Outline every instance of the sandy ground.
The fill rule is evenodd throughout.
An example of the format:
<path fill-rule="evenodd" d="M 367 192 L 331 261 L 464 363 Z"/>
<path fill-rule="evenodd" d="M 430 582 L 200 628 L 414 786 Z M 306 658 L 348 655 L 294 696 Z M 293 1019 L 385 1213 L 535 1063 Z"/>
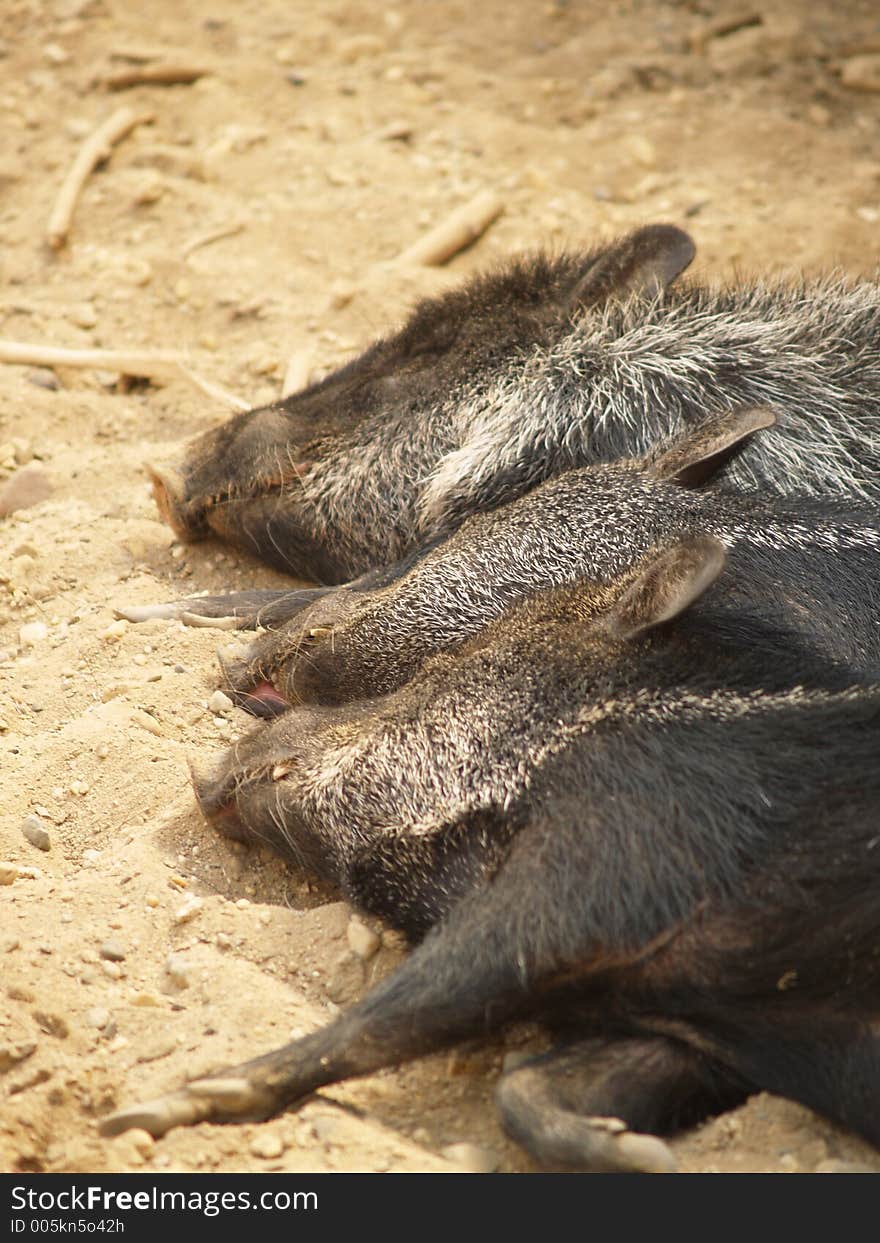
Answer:
<path fill-rule="evenodd" d="M 191 368 L 253 405 L 276 396 L 291 356 L 331 368 L 399 319 L 407 305 L 482 265 L 535 244 L 588 243 L 653 219 L 686 223 L 699 245 L 698 274 L 714 281 L 757 270 L 874 272 L 880 237 L 880 29 L 875 3 L 768 1 L 757 24 L 742 24 L 742 5 L 485 0 L 480 5 L 402 0 L 384 11 L 360 1 L 242 0 L 7 0 L 0 18 L 0 205 L 3 338 L 70 347 L 184 349 Z M 113 605 L 282 581 L 277 575 L 218 545 L 178 546 L 152 505 L 142 463 L 173 456 L 180 442 L 224 417 L 227 409 L 183 378 L 125 388 L 113 372 L 0 365 L 0 484 L 26 466 L 53 489 L 49 497 L 0 521 L 0 1169 L 18 1171 L 197 1170 L 441 1170 L 466 1165 L 524 1172 L 530 1163 L 497 1129 L 490 1093 L 505 1053 L 536 1040 L 529 1030 L 322 1093 L 298 1112 L 260 1125 L 176 1130 L 155 1144 L 142 1132 L 102 1141 L 94 1125 L 100 1114 L 320 1025 L 397 961 L 401 951 L 387 931 L 375 956 L 364 959 L 348 907 L 271 858 L 215 838 L 193 808 L 186 757 L 212 753 L 251 725 L 240 711 L 212 711 L 217 634 L 156 621 L 136 627 L 114 622 Z M 796 1105 L 764 1096 L 674 1141 L 682 1169 L 696 1171 L 880 1170 L 880 1154 Z M 506 210 L 477 245 L 443 269 L 391 270 L 385 262 L 482 189 L 500 194 Z M 65 248 L 47 247 L 46 227 L 61 181 L 85 135 L 123 104 L 149 115 L 86 183 Z M 106 75 L 161 54 L 207 72 L 191 84 L 108 90 Z M 23 836 L 25 823 L 48 830 L 48 851 Z"/>

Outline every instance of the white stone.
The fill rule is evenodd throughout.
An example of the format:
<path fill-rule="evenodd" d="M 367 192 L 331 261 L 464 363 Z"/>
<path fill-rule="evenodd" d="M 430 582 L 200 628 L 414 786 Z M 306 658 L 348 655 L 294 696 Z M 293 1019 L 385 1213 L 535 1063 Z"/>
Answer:
<path fill-rule="evenodd" d="M 38 621 L 34 621 L 21 626 L 19 629 L 19 642 L 22 647 L 28 647 L 33 646 L 45 640 L 48 636 L 49 631 L 47 626 L 44 622 Z"/>
<path fill-rule="evenodd" d="M 208 701 L 208 709 L 212 714 L 222 716 L 232 711 L 234 707 L 232 699 L 220 690 L 216 690 L 211 696 Z"/>
<path fill-rule="evenodd" d="M 278 1132 L 270 1131 L 259 1133 L 252 1138 L 250 1145 L 250 1150 L 253 1156 L 264 1159 L 274 1159 L 280 1157 L 284 1151 L 284 1143 Z"/>
<path fill-rule="evenodd" d="M 202 910 L 204 903 L 202 899 L 192 894 L 187 894 L 182 903 L 175 912 L 173 917 L 175 924 L 183 924 L 189 922 Z"/>
<path fill-rule="evenodd" d="M 441 1154 L 444 1158 L 457 1166 L 462 1172 L 473 1173 L 493 1173 L 499 1168 L 500 1160 L 497 1154 L 490 1150 L 469 1142 L 461 1142 L 449 1146 L 443 1149 Z"/>

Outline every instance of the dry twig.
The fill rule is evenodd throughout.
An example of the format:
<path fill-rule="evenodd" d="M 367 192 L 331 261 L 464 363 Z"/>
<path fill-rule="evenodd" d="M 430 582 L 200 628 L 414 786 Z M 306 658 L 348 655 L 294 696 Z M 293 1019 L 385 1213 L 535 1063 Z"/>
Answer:
<path fill-rule="evenodd" d="M 185 260 L 198 249 L 218 241 L 241 233 L 244 228 L 243 223 L 238 222 L 195 237 L 183 249 L 181 257 Z"/>
<path fill-rule="evenodd" d="M 452 213 L 447 219 L 398 256 L 396 264 L 417 264 L 433 266 L 442 264 L 454 255 L 475 241 L 504 210 L 504 205 L 492 191 L 484 191 Z"/>
<path fill-rule="evenodd" d="M 228 407 L 237 411 L 244 411 L 250 409 L 251 405 L 215 382 L 207 379 L 182 362 L 178 365 L 181 373 L 202 391 Z"/>
<path fill-rule="evenodd" d="M 178 379 L 182 376 L 211 396 L 234 409 L 243 410 L 249 408 L 246 403 L 220 386 L 191 370 L 182 356 L 172 351 L 151 351 L 96 349 L 72 349 L 0 340 L 0 363 L 35 366 L 101 369 L 144 378 Z"/>
<path fill-rule="evenodd" d="M 131 68 L 111 72 L 102 76 L 100 82 L 108 90 L 120 90 L 139 85 L 187 85 L 212 72 L 210 68 L 187 63 L 165 62 L 135 64 Z"/>
<path fill-rule="evenodd" d="M 85 183 L 93 170 L 109 156 L 113 146 L 139 125 L 153 121 L 153 114 L 137 113 L 126 107 L 116 111 L 100 126 L 85 139 L 57 196 L 49 221 L 47 234 L 49 244 L 54 250 L 63 246 L 69 233 L 76 204 Z"/>
<path fill-rule="evenodd" d="M 747 28 L 762 25 L 761 13 L 748 9 L 742 11 L 730 13 L 708 20 L 690 33 L 690 44 L 693 52 L 704 52 L 709 42 L 714 39 L 723 38 Z"/>
<path fill-rule="evenodd" d="M 169 378 L 180 375 L 180 356 L 170 351 L 149 351 L 97 349 L 74 349 L 0 340 L 0 363 L 53 367 L 93 368 L 116 371 L 125 374 L 149 378 Z"/>

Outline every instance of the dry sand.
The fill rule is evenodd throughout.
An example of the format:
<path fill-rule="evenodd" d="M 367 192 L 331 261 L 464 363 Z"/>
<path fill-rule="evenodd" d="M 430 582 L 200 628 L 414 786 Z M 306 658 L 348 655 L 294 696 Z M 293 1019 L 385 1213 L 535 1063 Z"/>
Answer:
<path fill-rule="evenodd" d="M 873 273 L 880 237 L 880 32 L 875 3 L 767 1 L 762 21 L 737 25 L 743 6 L 657 3 L 402 0 L 386 11 L 358 0 L 313 4 L 283 0 L 150 0 L 7 0 L 0 21 L 2 338 L 77 348 L 183 349 L 193 369 L 253 405 L 276 397 L 291 356 L 330 369 L 398 321 L 410 303 L 509 253 L 537 244 L 586 244 L 650 220 L 686 222 L 700 247 L 696 274 L 715 281 L 759 271 Z M 532 1167 L 496 1126 L 490 1095 L 504 1052 L 535 1039 L 528 1031 L 324 1092 L 299 1111 L 261 1125 L 176 1130 L 155 1144 L 142 1132 L 102 1141 L 95 1120 L 106 1111 L 174 1086 L 186 1075 L 258 1053 L 324 1021 L 400 957 L 393 936 L 366 962 L 349 949 L 349 908 L 271 858 L 216 838 L 193 809 L 186 758 L 215 751 L 252 724 L 239 710 L 214 715 L 216 634 L 167 623 L 114 624 L 113 604 L 154 602 L 201 590 L 280 584 L 281 577 L 214 543 L 182 548 L 158 518 L 142 468 L 225 416 L 226 408 L 184 378 L 126 387 L 106 371 L 0 366 L 0 484 L 28 463 L 52 495 L 0 521 L 0 862 L 0 976 L 0 1169 L 13 1171 L 432 1170 L 452 1168 L 442 1151 L 455 1143 L 478 1145 L 464 1162 L 516 1171 Z M 673 1143 L 685 1171 L 803 1171 L 880 1165 L 878 1153 L 803 1108 L 763 1095 Z M 384 263 L 481 190 L 500 194 L 506 209 L 479 243 L 444 268 L 393 272 Z M 47 246 L 47 226 L 60 185 L 84 137 L 123 104 L 151 114 L 86 182 L 63 249 Z M 163 56 L 207 72 L 190 84 L 108 90 L 107 75 Z M 48 852 L 23 837 L 29 815 L 49 830 Z"/>

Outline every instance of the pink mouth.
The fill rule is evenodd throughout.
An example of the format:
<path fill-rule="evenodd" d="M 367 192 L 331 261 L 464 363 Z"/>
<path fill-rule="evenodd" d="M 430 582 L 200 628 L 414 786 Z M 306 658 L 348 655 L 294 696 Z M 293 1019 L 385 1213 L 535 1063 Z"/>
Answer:
<path fill-rule="evenodd" d="M 242 707 L 254 715 L 268 718 L 276 716 L 287 710 L 290 705 L 278 692 L 270 682 L 264 680 L 246 691 L 240 693 L 240 702 Z"/>

